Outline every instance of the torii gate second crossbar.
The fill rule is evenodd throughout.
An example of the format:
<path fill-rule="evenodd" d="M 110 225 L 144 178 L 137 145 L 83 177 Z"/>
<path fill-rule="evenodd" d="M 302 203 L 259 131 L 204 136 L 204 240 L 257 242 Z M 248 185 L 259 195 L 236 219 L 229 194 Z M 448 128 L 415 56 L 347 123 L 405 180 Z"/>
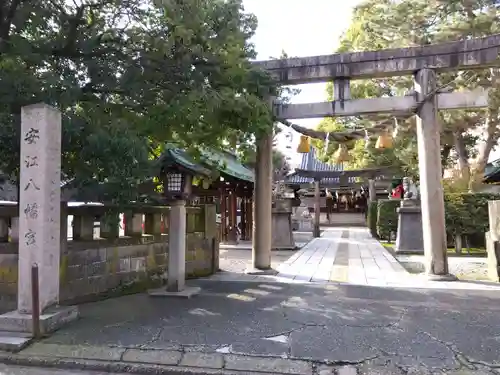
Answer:
<path fill-rule="evenodd" d="M 297 84 L 317 82 L 334 81 L 334 102 L 284 105 L 271 101 L 275 115 L 280 118 L 307 118 L 327 116 L 353 116 L 376 113 L 396 113 L 417 111 L 417 132 L 423 230 L 426 274 L 433 280 L 449 280 L 453 278 L 448 271 L 443 190 L 441 182 L 440 127 L 437 115 L 439 109 L 480 108 L 488 106 L 488 94 L 483 91 L 448 93 L 437 93 L 436 72 L 500 67 L 500 34 L 487 37 L 436 45 L 376 51 L 338 54 L 322 56 L 263 61 L 254 63 L 267 71 L 281 84 Z M 269 133 L 257 140 L 257 158 L 255 178 L 255 218 L 253 230 L 252 272 L 265 272 L 271 269 L 271 244 L 272 142 L 273 134 Z M 415 78 L 415 91 L 414 96 L 350 100 L 350 80 L 411 75 Z"/>

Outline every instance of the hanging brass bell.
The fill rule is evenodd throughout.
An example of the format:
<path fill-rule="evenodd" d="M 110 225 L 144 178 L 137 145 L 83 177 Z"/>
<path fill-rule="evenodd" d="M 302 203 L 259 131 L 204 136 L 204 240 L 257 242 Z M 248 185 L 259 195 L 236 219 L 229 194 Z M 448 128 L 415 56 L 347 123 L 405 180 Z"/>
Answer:
<path fill-rule="evenodd" d="M 345 163 L 343 162 L 347 162 L 350 160 L 350 156 L 347 147 L 348 146 L 344 144 L 340 144 L 338 149 L 336 151 L 333 156 L 334 161 L 338 164 Z"/>
<path fill-rule="evenodd" d="M 297 153 L 309 153 L 310 151 L 310 146 L 309 137 L 304 135 L 301 135 L 300 138 L 300 142 L 297 149 Z"/>
<path fill-rule="evenodd" d="M 393 144 L 393 139 L 391 135 L 387 132 L 383 132 L 385 133 L 380 134 L 375 145 L 376 150 L 377 149 L 387 149 L 392 148 Z"/>

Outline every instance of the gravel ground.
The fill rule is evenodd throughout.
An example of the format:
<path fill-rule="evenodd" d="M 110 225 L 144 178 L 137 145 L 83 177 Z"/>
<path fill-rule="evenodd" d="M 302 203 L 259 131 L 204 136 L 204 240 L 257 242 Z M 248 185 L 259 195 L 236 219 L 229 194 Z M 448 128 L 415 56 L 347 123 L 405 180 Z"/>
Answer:
<path fill-rule="evenodd" d="M 449 257 L 448 260 L 450 273 L 455 275 L 462 280 L 488 280 L 486 258 L 453 257 Z M 401 263 L 410 273 L 414 273 L 416 274 L 424 272 L 423 256 L 398 256 L 397 258 Z"/>

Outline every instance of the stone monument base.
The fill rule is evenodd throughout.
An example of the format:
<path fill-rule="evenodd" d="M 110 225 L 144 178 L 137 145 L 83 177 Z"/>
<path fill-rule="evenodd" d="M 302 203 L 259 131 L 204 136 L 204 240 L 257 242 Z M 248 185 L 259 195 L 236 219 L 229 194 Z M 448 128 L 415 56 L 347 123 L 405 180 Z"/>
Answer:
<path fill-rule="evenodd" d="M 14 311 L 0 315 L 0 350 L 16 351 L 20 350 L 31 341 L 33 328 L 32 318 L 32 314 L 24 314 L 17 311 Z M 56 307 L 48 310 L 40 315 L 40 335 L 46 335 L 57 330 L 63 326 L 79 318 L 79 309 L 75 306 L 67 307 Z"/>
<path fill-rule="evenodd" d="M 165 298 L 185 298 L 187 299 L 200 293 L 202 288 L 198 287 L 188 287 L 186 286 L 183 290 L 175 292 L 169 292 L 165 287 L 153 290 L 149 290 L 148 293 L 150 297 Z"/>
<path fill-rule="evenodd" d="M 458 281 L 458 279 L 455 275 L 451 274 L 440 275 L 430 274 L 424 274 L 424 277 L 429 281 L 440 281 L 444 282 L 449 281 Z"/>
<path fill-rule="evenodd" d="M 271 268 L 267 269 L 248 268 L 248 269 L 245 270 L 245 274 L 251 275 L 264 276 L 274 276 L 278 274 L 278 270 L 277 272 L 276 270 Z"/>
<path fill-rule="evenodd" d="M 302 232 L 312 232 L 314 228 L 314 226 L 312 220 L 313 219 L 298 219 L 297 222 L 297 231 Z"/>
<path fill-rule="evenodd" d="M 292 211 L 290 207 L 290 209 L 279 207 L 275 207 L 272 211 L 272 250 L 292 250 L 296 248 L 296 246 L 293 235 L 292 224 Z"/>
<path fill-rule="evenodd" d="M 397 209 L 398 215 L 398 225 L 395 249 L 396 253 L 401 254 L 407 253 L 418 254 L 424 254 L 421 208 L 416 205 L 407 206 L 403 205 Z"/>

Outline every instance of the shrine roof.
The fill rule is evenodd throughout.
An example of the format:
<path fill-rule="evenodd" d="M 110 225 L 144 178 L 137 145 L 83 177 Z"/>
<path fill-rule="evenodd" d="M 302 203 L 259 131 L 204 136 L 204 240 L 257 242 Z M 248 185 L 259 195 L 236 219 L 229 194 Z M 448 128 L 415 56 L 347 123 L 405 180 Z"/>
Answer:
<path fill-rule="evenodd" d="M 252 182 L 254 181 L 254 172 L 241 163 L 237 158 L 235 154 L 225 151 L 218 151 L 211 149 L 207 149 L 202 151 L 202 155 L 204 163 L 219 170 L 222 173 L 243 181 Z"/>
<path fill-rule="evenodd" d="M 483 182 L 486 183 L 493 183 L 500 182 L 500 159 L 498 159 L 487 164 L 485 169 Z"/>
<path fill-rule="evenodd" d="M 210 149 L 201 150 L 201 156 L 198 162 L 185 151 L 172 145 L 167 145 L 167 148 L 161 158 L 162 162 L 168 162 L 173 163 L 195 174 L 210 175 L 212 170 L 216 170 L 223 174 L 230 176 L 239 180 L 250 182 L 254 182 L 254 172 L 242 164 L 235 155 L 229 152 Z"/>
<path fill-rule="evenodd" d="M 340 172 L 344 170 L 343 165 L 341 164 L 330 164 L 320 161 L 316 156 L 316 151 L 314 147 L 311 147 L 309 153 L 303 154 L 300 166 L 298 169 L 304 170 L 315 171 L 335 171 Z M 285 183 L 290 184 L 297 184 L 295 185 L 313 183 L 314 179 L 311 177 L 305 177 L 293 172 L 285 178 Z M 337 184 L 341 181 L 339 177 L 332 177 L 330 178 L 324 178 L 319 182 L 322 184 Z M 349 178 L 348 182 L 354 182 L 355 178 Z"/>
<path fill-rule="evenodd" d="M 195 162 L 194 160 L 185 150 L 178 148 L 171 144 L 166 145 L 166 149 L 160 157 L 160 163 L 167 165 L 180 167 L 181 169 L 185 169 L 193 174 L 197 175 L 201 175 L 210 176 L 210 170 L 206 168 L 199 163 Z"/>

